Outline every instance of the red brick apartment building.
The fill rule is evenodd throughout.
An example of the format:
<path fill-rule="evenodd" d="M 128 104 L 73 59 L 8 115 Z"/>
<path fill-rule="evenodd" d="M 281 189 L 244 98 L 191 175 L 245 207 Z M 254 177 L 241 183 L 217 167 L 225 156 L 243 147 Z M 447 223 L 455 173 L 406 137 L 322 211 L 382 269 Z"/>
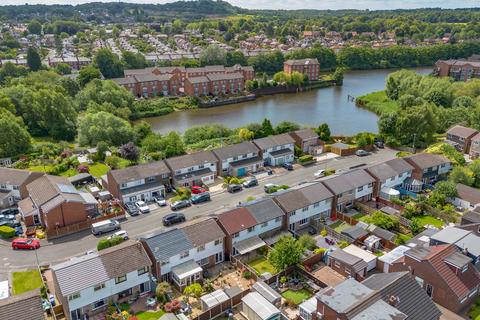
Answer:
<path fill-rule="evenodd" d="M 480 78 L 480 61 L 449 60 L 440 60 L 436 62 L 434 72 L 437 76 L 442 77 L 450 77 L 457 81 L 465 81 L 469 80 L 473 78 Z"/>
<path fill-rule="evenodd" d="M 197 68 L 173 67 L 157 67 L 141 69 L 124 70 L 125 77 L 114 79 L 119 85 L 124 87 L 138 97 L 152 97 L 160 95 L 166 96 L 171 95 L 177 95 L 182 92 L 189 96 L 215 95 L 222 93 L 227 94 L 240 92 L 244 90 L 246 80 L 253 80 L 255 76 L 253 67 L 247 66 L 236 65 L 232 67 L 225 67 L 222 65 L 216 65 Z"/>
<path fill-rule="evenodd" d="M 320 64 L 316 58 L 314 59 L 288 60 L 284 62 L 284 73 L 291 74 L 296 71 L 308 76 L 308 80 L 315 81 L 319 79 L 320 68 Z"/>

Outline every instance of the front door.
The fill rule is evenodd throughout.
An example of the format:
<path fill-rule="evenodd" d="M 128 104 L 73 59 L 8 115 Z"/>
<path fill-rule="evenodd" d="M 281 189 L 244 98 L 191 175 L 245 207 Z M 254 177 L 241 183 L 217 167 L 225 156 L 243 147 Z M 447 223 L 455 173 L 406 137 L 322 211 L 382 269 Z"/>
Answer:
<path fill-rule="evenodd" d="M 76 309 L 76 310 L 71 311 L 71 316 L 72 320 L 80 320 L 81 318 L 81 311 L 80 309 Z"/>
<path fill-rule="evenodd" d="M 150 291 L 150 282 L 144 282 L 146 283 L 141 283 L 140 286 L 140 293 L 144 293 Z"/>
<path fill-rule="evenodd" d="M 246 173 L 246 168 L 239 168 L 237 171 L 237 175 L 240 177 L 244 176 Z"/>

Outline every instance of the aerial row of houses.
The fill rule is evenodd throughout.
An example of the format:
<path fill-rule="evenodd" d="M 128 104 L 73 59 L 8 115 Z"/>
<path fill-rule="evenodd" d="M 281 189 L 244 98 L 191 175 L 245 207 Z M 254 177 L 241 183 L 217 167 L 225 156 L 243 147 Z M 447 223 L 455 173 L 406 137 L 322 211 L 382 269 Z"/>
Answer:
<path fill-rule="evenodd" d="M 58 57 L 49 57 L 43 61 L 44 64 L 50 67 L 54 68 L 61 63 L 69 65 L 73 70 L 79 70 L 84 66 L 91 64 L 92 60 L 86 57 L 70 56 L 60 56 Z M 28 66 L 26 58 L 16 58 L 14 59 L 0 59 L 0 67 L 7 63 L 11 63 L 15 65 L 27 67 Z"/>
<path fill-rule="evenodd" d="M 120 85 L 124 87 L 138 97 L 152 97 L 160 95 L 167 96 L 174 96 L 183 93 L 189 96 L 197 96 L 226 94 L 243 92 L 245 88 L 245 81 L 254 79 L 255 75 L 253 67 L 237 65 L 230 67 L 226 67 L 222 65 L 215 65 L 198 68 L 172 67 L 154 67 L 150 68 L 125 70 L 123 78 L 112 79 Z"/>
<path fill-rule="evenodd" d="M 476 78 L 480 78 L 480 57 L 477 55 L 473 55 L 467 59 L 469 60 L 458 60 L 454 59 L 446 60 L 440 60 L 436 62 L 434 72 L 435 75 L 441 77 L 450 77 L 457 81 L 465 81 Z"/>

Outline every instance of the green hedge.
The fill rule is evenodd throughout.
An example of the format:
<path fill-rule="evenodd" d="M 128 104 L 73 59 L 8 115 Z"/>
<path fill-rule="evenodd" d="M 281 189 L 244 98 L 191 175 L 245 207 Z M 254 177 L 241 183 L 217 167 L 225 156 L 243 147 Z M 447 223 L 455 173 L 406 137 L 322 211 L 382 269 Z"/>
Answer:
<path fill-rule="evenodd" d="M 105 249 L 119 244 L 123 242 L 125 240 L 121 237 L 114 236 L 112 239 L 102 239 L 98 242 L 97 247 L 97 251 L 100 251 Z"/>
<path fill-rule="evenodd" d="M 15 235 L 15 229 L 12 228 L 7 226 L 0 226 L 0 237 L 6 239 L 13 238 Z"/>
<path fill-rule="evenodd" d="M 300 157 L 299 156 L 298 160 L 300 163 L 304 163 L 308 162 L 313 161 L 313 156 L 311 155 L 305 155 Z"/>

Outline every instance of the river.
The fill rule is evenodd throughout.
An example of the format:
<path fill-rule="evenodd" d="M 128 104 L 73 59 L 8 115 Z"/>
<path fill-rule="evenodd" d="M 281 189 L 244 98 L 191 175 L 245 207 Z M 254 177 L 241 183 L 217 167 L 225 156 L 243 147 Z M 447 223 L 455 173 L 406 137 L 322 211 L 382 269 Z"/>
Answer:
<path fill-rule="evenodd" d="M 212 108 L 191 110 L 176 112 L 163 116 L 144 119 L 150 124 L 155 132 L 164 133 L 171 131 L 183 132 L 190 127 L 197 125 L 216 123 L 220 123 L 232 128 L 240 127 L 253 122 L 260 122 L 265 118 L 269 118 L 274 125 L 282 121 L 286 120 L 309 126 L 317 126 L 322 123 L 326 122 L 334 135 L 352 135 L 362 131 L 377 132 L 377 116 L 373 113 L 355 106 L 355 104 L 347 99 L 348 94 L 355 97 L 384 89 L 387 75 L 395 70 L 383 70 L 351 71 L 345 74 L 343 86 L 324 88 L 296 94 L 283 94 L 263 97 L 254 101 Z M 432 68 L 414 68 L 418 73 L 425 74 L 430 73 Z"/>

